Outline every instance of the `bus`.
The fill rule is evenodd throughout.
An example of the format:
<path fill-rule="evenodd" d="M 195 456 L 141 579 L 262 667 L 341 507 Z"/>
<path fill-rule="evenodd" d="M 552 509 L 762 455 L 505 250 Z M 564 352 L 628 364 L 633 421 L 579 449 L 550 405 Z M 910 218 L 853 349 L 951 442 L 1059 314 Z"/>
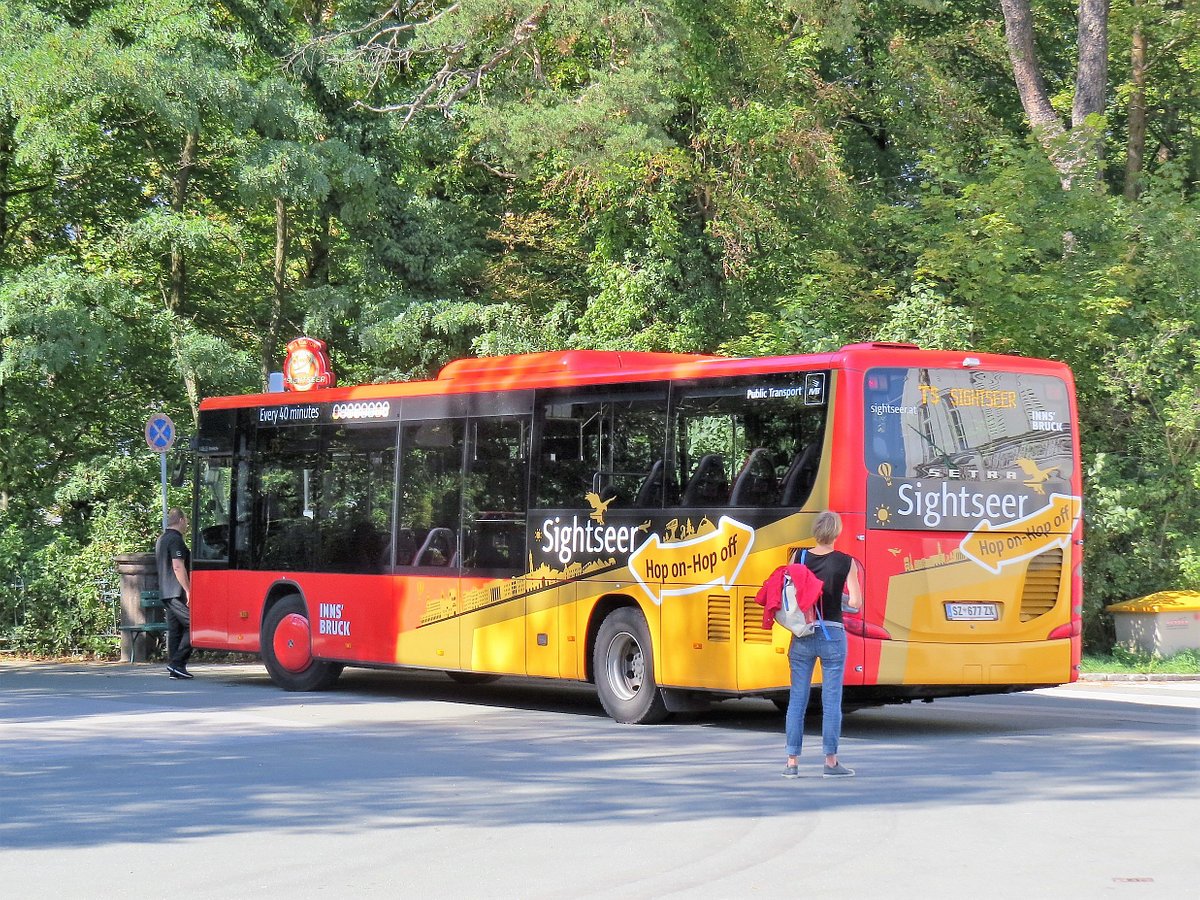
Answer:
<path fill-rule="evenodd" d="M 838 544 L 858 565 L 866 597 L 859 613 L 845 615 L 849 646 L 844 688 L 847 706 L 1032 689 L 1075 681 L 1081 655 L 1081 478 L 1073 376 L 1062 363 L 1011 356 L 924 350 L 907 344 L 867 343 L 824 354 L 752 358 L 641 352 L 569 351 L 452 361 L 432 380 L 205 399 L 200 407 L 194 497 L 192 639 L 196 647 L 260 654 L 273 681 L 287 691 L 329 688 L 346 666 L 438 670 L 463 683 L 514 675 L 593 683 L 606 713 L 622 723 L 650 723 L 722 698 L 758 696 L 786 704 L 789 632 L 764 620 L 754 596 L 771 572 L 812 541 L 811 524 L 824 508 L 840 512 L 845 526 Z"/>

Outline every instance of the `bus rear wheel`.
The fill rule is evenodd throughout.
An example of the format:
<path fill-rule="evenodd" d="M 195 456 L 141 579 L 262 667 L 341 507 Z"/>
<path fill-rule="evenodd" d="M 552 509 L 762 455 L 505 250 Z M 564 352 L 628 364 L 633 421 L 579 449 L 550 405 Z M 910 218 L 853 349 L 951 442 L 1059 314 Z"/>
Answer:
<path fill-rule="evenodd" d="M 616 610 L 604 619 L 597 634 L 594 652 L 593 667 L 598 696 L 606 712 L 616 721 L 627 724 L 651 724 L 663 721 L 668 715 L 668 710 L 655 678 L 652 648 L 648 626 L 642 613 L 636 609 L 625 607 Z"/>
<path fill-rule="evenodd" d="M 284 597 L 269 610 L 263 622 L 261 637 L 261 647 L 264 663 L 273 681 L 286 691 L 314 691 L 326 689 L 334 684 L 342 672 L 343 665 L 315 660 L 311 651 L 311 627 L 303 599 L 296 593 Z"/>

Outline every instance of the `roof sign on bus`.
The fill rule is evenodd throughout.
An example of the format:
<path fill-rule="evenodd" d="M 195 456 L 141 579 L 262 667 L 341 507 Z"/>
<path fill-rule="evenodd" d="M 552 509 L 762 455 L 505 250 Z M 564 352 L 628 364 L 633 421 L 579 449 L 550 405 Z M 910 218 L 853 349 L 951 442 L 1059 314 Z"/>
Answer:
<path fill-rule="evenodd" d="M 286 345 L 287 352 L 283 366 L 284 384 L 286 390 L 302 392 L 318 388 L 330 388 L 336 384 L 336 377 L 333 371 L 327 354 L 325 342 L 315 338 L 301 337 L 293 340 Z"/>
<path fill-rule="evenodd" d="M 803 398 L 804 405 L 811 406 L 824 405 L 825 401 L 826 372 L 812 372 L 806 374 L 801 384 L 782 385 L 766 384 L 748 387 L 745 396 L 746 400 L 774 400 Z"/>
<path fill-rule="evenodd" d="M 321 407 L 316 405 L 261 407 L 259 411 L 259 423 L 270 425 L 314 422 L 320 418 Z"/>

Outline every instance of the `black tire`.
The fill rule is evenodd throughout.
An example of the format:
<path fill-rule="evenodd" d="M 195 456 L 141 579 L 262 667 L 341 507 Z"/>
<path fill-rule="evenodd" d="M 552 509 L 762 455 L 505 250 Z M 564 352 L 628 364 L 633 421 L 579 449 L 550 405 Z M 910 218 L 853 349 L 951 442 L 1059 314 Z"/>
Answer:
<path fill-rule="evenodd" d="M 628 724 L 654 724 L 666 719 L 669 712 L 655 678 L 652 647 L 648 627 L 642 613 L 637 609 L 625 607 L 616 610 L 606 617 L 598 631 L 594 650 L 593 669 L 598 696 L 606 712 L 617 722 Z"/>
<path fill-rule="evenodd" d="M 281 688 L 288 691 L 316 691 L 329 688 L 336 682 L 343 669 L 343 665 L 314 659 L 311 654 L 311 629 L 305 603 L 299 594 L 291 594 L 283 598 L 270 609 L 263 622 L 261 634 L 261 651 L 265 665 L 272 680 Z"/>
<path fill-rule="evenodd" d="M 446 673 L 449 678 L 457 683 L 464 685 L 478 685 L 490 683 L 497 680 L 502 676 L 494 674 L 457 671 L 447 671 Z"/>

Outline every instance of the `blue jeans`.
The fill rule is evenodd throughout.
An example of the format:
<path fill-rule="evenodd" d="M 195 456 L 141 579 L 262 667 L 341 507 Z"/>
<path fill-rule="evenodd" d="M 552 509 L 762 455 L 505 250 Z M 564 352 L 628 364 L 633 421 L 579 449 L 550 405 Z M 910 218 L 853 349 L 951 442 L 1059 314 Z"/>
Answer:
<path fill-rule="evenodd" d="M 820 658 L 822 666 L 822 739 L 824 755 L 837 755 L 842 721 L 842 691 L 847 648 L 846 634 L 843 628 L 827 626 L 829 634 L 828 640 L 819 630 L 812 635 L 802 638 L 792 638 L 788 653 L 791 675 L 791 688 L 785 721 L 787 756 L 799 756 L 802 747 L 804 721 L 816 660 Z"/>

